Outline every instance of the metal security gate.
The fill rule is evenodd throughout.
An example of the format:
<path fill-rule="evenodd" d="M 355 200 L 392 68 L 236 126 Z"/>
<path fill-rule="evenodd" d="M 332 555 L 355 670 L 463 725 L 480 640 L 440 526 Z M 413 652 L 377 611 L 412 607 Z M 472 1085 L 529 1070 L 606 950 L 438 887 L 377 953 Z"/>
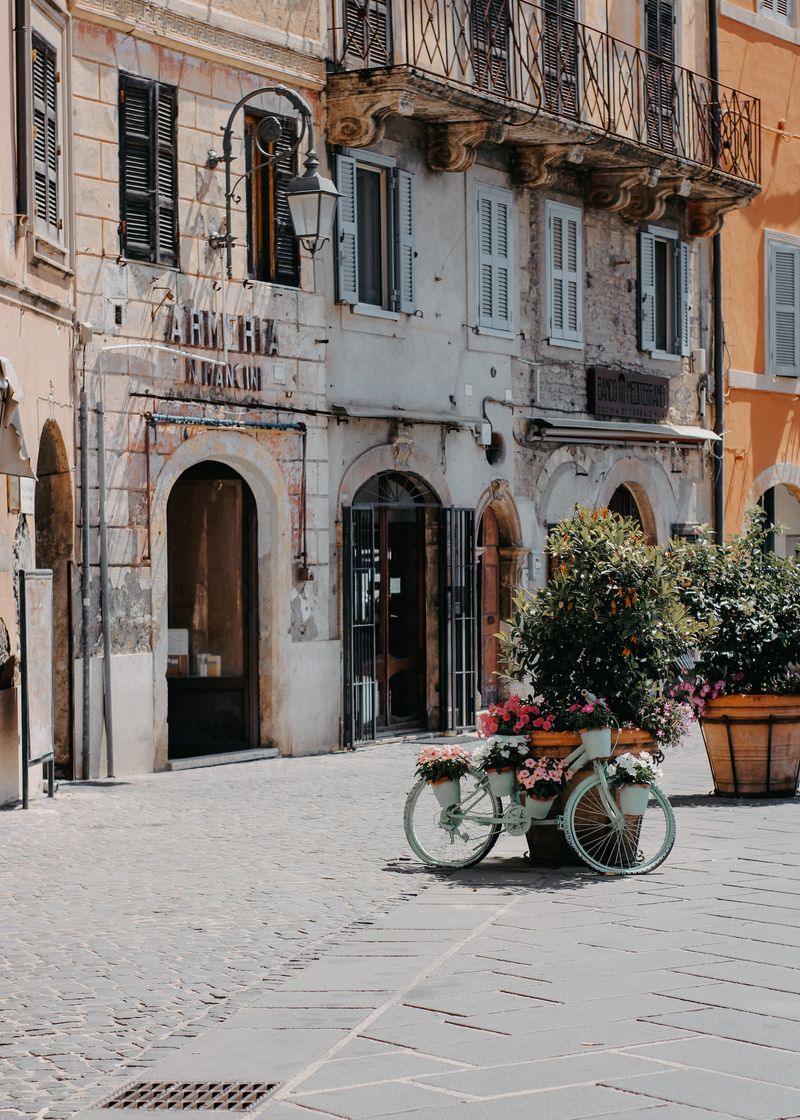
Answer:
<path fill-rule="evenodd" d="M 463 729 L 474 725 L 477 682 L 477 596 L 475 530 L 475 511 L 471 509 L 448 508 L 440 510 L 439 555 L 440 591 L 440 655 L 441 727 L 442 731 Z"/>
<path fill-rule="evenodd" d="M 375 510 L 370 507 L 344 507 L 343 512 L 343 552 L 344 636 L 345 669 L 344 678 L 344 742 L 350 748 L 357 742 L 374 739 L 376 734 L 377 698 L 376 645 L 377 554 L 375 546 Z"/>

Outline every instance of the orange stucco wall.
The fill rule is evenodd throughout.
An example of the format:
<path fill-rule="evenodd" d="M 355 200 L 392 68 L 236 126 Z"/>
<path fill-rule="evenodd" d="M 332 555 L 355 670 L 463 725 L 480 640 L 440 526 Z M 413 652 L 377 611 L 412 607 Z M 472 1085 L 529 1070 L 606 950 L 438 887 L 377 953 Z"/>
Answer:
<path fill-rule="evenodd" d="M 800 405 L 795 395 L 736 386 L 737 373 L 751 374 L 767 381 L 766 263 L 765 258 L 766 231 L 771 230 L 800 237 L 800 45 L 769 33 L 770 23 L 762 16 L 752 26 L 723 15 L 720 21 L 720 81 L 762 98 L 762 194 L 745 209 L 728 214 L 723 232 L 724 320 L 732 383 L 726 397 L 726 531 L 739 531 L 746 507 L 766 488 L 758 478 L 774 466 L 800 466 Z M 747 14 L 755 12 L 755 0 L 736 0 L 736 4 Z"/>

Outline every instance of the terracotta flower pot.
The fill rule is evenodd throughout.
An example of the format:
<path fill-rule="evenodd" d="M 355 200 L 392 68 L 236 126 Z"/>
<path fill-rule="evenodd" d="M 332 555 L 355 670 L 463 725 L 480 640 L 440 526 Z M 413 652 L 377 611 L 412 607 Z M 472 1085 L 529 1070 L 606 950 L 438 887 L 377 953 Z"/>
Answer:
<path fill-rule="evenodd" d="M 700 723 L 712 773 L 716 794 L 724 796 L 752 797 L 757 796 L 790 797 L 795 796 L 800 772 L 800 695 L 734 694 L 709 701 Z"/>

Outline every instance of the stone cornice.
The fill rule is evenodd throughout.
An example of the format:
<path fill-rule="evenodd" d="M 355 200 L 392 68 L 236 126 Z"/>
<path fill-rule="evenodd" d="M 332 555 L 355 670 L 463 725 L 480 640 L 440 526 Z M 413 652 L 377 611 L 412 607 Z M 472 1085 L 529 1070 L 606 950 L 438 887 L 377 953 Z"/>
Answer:
<path fill-rule="evenodd" d="M 214 61 L 240 61 L 252 70 L 279 79 L 291 79 L 295 84 L 313 89 L 323 89 L 326 78 L 324 61 L 289 47 L 273 43 L 152 4 L 144 0 L 71 0 L 70 6 L 73 16 L 124 29 L 134 36 L 159 43 L 172 49 L 180 48 Z"/>

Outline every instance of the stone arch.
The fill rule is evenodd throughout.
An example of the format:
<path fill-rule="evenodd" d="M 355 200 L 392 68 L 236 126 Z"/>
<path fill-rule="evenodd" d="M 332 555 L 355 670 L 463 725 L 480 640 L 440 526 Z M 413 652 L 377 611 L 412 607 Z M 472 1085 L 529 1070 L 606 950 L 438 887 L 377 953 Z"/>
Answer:
<path fill-rule="evenodd" d="M 745 510 L 754 506 L 766 491 L 778 485 L 785 485 L 794 495 L 800 499 L 800 464 L 782 462 L 765 469 L 753 481 L 749 490 Z"/>
<path fill-rule="evenodd" d="M 370 449 L 359 455 L 343 474 L 339 489 L 339 507 L 351 505 L 358 490 L 373 477 L 380 474 L 393 472 L 413 474 L 433 490 L 443 507 L 452 504 L 449 486 L 442 470 L 429 456 L 409 443 L 400 446 L 399 442 L 392 444 L 385 444 Z"/>
<path fill-rule="evenodd" d="M 616 462 L 603 479 L 593 503 L 594 508 L 606 507 L 617 488 L 624 485 L 632 494 L 640 511 L 645 534 L 652 543 L 664 543 L 669 540 L 676 500 L 668 475 L 659 464 L 632 457 L 627 457 Z"/>
<path fill-rule="evenodd" d="M 74 516 L 71 470 L 64 440 L 56 420 L 47 419 L 40 436 L 37 464 L 34 523 L 35 566 L 51 570 L 53 574 L 54 724 L 55 759 L 58 775 L 67 778 L 74 778 L 73 734 L 70 701 L 72 693 L 72 668 L 70 654 L 70 574 L 69 563 L 73 556 Z"/>
<path fill-rule="evenodd" d="M 483 705 L 493 702 L 506 694 L 505 684 L 494 675 L 499 669 L 495 635 L 513 612 L 513 594 L 522 584 L 523 567 L 529 551 L 523 545 L 521 519 L 507 480 L 495 479 L 484 492 L 477 503 L 476 516 L 479 617 L 479 632 L 478 687 Z M 482 531 L 488 514 L 496 525 L 497 543 L 488 545 Z"/>
<path fill-rule="evenodd" d="M 168 459 L 155 479 L 151 512 L 151 606 L 153 622 L 153 720 L 156 770 L 166 768 L 168 753 L 167 728 L 167 501 L 175 483 L 190 467 L 211 459 L 232 467 L 247 482 L 255 501 L 257 517 L 258 589 L 258 611 L 259 715 L 261 743 L 275 743 L 283 753 L 292 753 L 291 714 L 280 700 L 287 692 L 285 680 L 292 580 L 291 509 L 286 481 L 278 463 L 263 442 L 247 432 L 205 430 L 184 441 Z"/>

